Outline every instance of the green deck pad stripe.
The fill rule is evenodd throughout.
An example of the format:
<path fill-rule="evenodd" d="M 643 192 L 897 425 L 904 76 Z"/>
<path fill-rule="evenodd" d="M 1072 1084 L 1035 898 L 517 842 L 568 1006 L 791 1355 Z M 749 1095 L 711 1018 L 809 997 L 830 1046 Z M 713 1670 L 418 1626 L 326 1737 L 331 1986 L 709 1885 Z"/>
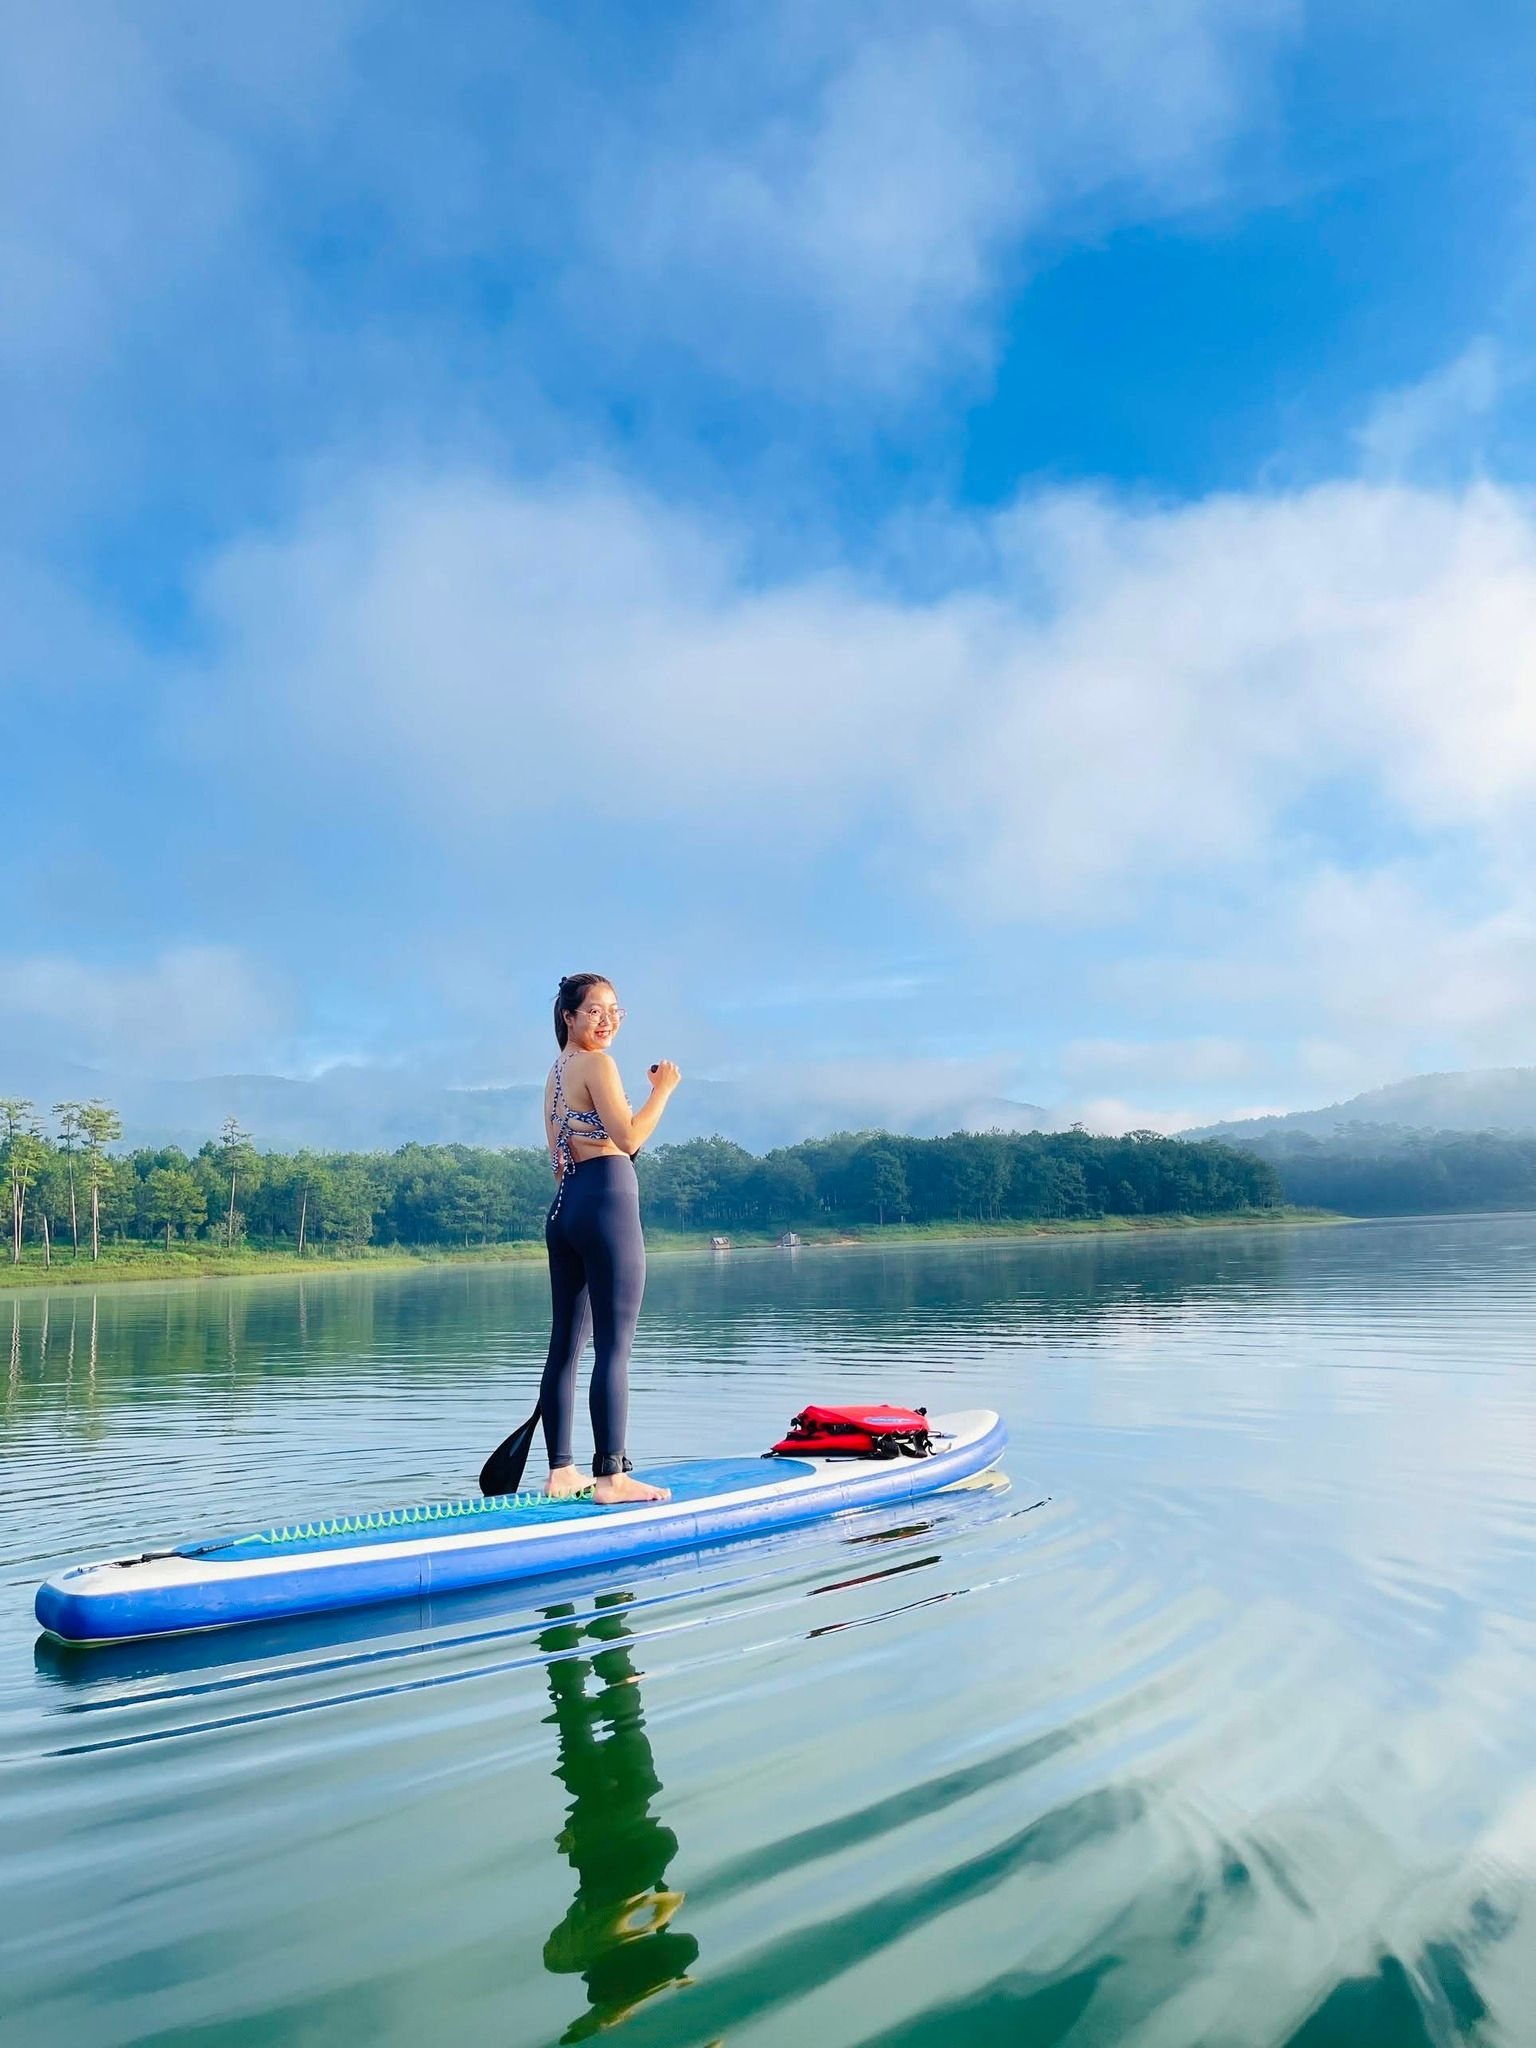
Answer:
<path fill-rule="evenodd" d="M 531 1488 L 511 1495 L 452 1499 L 312 1519 L 209 1539 L 183 1547 L 177 1554 L 234 1562 L 334 1548 L 356 1549 L 416 1538 L 469 1538 L 479 1534 L 602 1519 L 616 1511 L 596 1503 L 591 1492 L 555 1498 Z M 648 1467 L 647 1475 L 671 1489 L 674 1503 L 739 1490 L 810 1473 L 814 1468 L 798 1461 L 728 1460 L 699 1459 Z"/>
<path fill-rule="evenodd" d="M 503 1512 L 511 1506 L 523 1511 L 549 1510 L 567 1516 L 573 1507 L 595 1504 L 588 1498 L 591 1489 L 583 1489 L 582 1494 L 553 1497 L 540 1490 L 528 1490 L 509 1495 L 435 1502 L 348 1516 L 342 1516 L 260 1531 L 245 1540 L 274 1545 L 334 1536 L 344 1536 Z"/>

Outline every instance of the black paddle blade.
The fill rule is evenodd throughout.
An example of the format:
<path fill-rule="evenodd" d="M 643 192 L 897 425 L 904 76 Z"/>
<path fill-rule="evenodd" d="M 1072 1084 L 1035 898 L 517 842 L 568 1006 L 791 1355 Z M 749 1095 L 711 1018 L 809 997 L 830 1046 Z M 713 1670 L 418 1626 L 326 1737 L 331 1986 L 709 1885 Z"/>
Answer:
<path fill-rule="evenodd" d="M 488 1457 L 480 1472 L 479 1483 L 482 1494 L 486 1496 L 500 1496 L 515 1493 L 519 1487 L 540 1416 L 540 1409 L 536 1407 L 532 1415 L 506 1438 Z"/>

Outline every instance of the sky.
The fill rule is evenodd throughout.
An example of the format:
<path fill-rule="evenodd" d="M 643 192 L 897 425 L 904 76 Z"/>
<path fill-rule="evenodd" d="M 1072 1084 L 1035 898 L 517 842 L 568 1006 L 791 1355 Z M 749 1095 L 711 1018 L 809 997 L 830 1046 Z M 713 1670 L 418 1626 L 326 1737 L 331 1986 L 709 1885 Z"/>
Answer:
<path fill-rule="evenodd" d="M 860 1 L 675 4 L 263 0 L 263 5 L 0 3 L 0 644 L 6 885 L 0 936 L 0 1062 L 169 1076 L 373 1066 L 461 1087 L 537 1080 L 561 972 L 606 972 L 631 1013 L 620 1064 L 666 1057 L 748 1095 L 822 1099 L 855 1124 L 875 1106 L 1010 1097 L 1122 1129 L 1313 1105 L 1417 1071 L 1536 1061 L 1536 112 L 1536 13 L 1477 0 Z"/>

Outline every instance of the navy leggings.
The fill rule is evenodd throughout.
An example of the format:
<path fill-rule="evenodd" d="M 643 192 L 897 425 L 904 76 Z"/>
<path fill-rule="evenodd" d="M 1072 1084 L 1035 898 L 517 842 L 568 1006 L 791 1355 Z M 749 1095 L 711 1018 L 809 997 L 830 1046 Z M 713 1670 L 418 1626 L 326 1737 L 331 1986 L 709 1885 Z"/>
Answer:
<path fill-rule="evenodd" d="M 639 1215 L 638 1182 L 632 1159 L 623 1155 L 601 1155 L 574 1165 L 545 1225 L 552 1299 L 552 1333 L 541 1386 L 541 1409 L 550 1467 L 572 1463 L 576 1368 L 590 1332 L 596 1346 L 589 1401 L 595 1446 L 594 1473 L 601 1477 L 631 1468 L 625 1454 L 628 1401 L 628 1360 L 645 1286 L 646 1260 Z"/>

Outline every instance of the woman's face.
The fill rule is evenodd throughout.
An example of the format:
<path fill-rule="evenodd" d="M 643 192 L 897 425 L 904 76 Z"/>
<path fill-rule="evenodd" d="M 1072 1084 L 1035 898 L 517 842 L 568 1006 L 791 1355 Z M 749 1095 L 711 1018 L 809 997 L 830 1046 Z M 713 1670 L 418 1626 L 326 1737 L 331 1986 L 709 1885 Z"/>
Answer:
<path fill-rule="evenodd" d="M 607 1049 L 622 1023 L 624 1014 L 610 985 L 598 982 L 589 988 L 574 1012 L 566 1012 L 569 1042 L 573 1048 L 588 1051 Z"/>

